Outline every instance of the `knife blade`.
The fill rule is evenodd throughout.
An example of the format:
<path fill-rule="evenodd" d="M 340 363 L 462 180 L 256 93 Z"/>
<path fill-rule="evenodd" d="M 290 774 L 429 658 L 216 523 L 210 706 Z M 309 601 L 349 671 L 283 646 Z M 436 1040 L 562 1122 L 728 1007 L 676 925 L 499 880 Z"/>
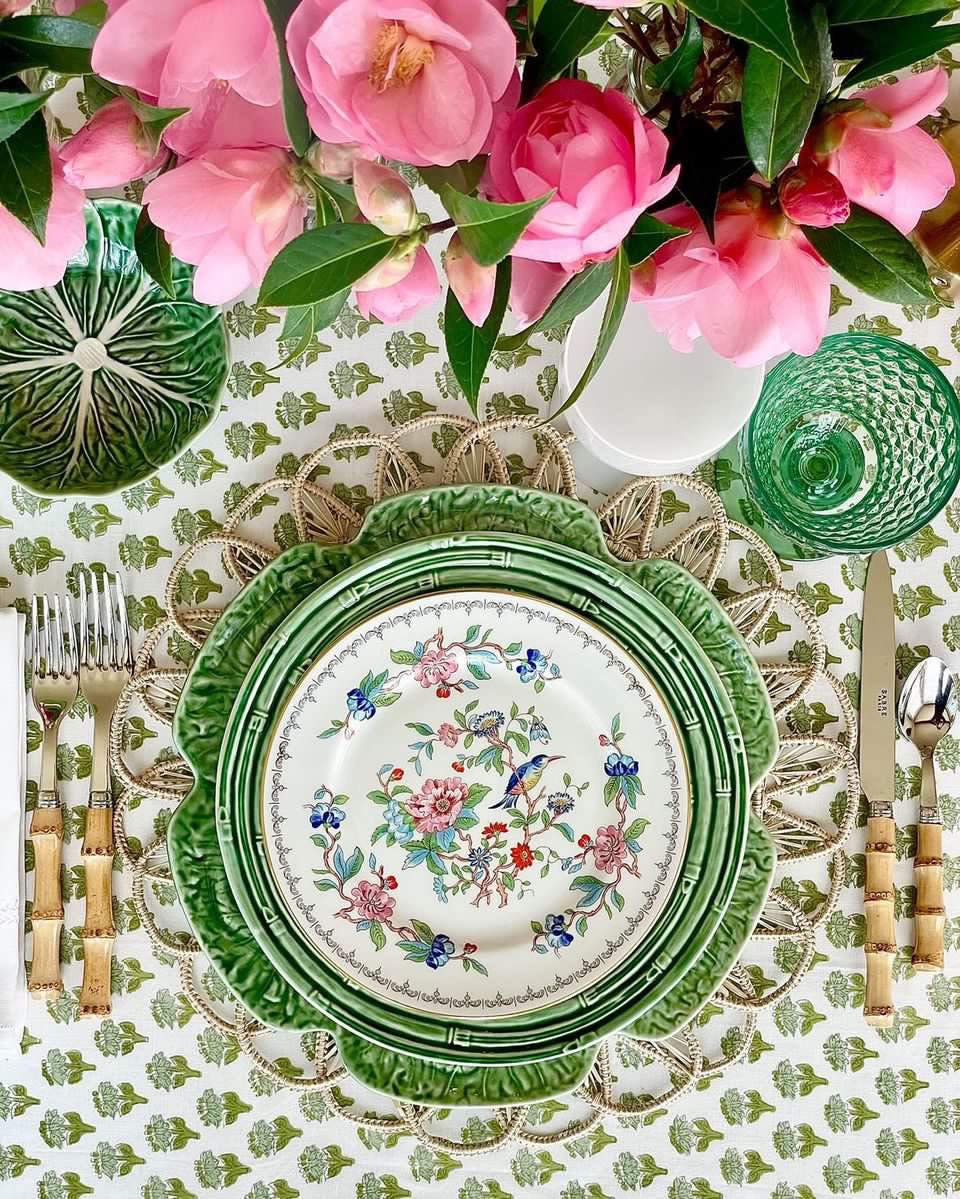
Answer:
<path fill-rule="evenodd" d="M 871 556 L 868 569 L 863 609 L 860 713 L 860 767 L 862 788 L 869 802 L 893 804 L 894 796 L 896 727 L 895 708 L 895 660 L 894 597 L 890 570 L 886 553 L 880 550 Z"/>
<path fill-rule="evenodd" d="M 896 830 L 892 807 L 895 794 L 895 636 L 893 586 L 886 552 L 880 551 L 871 555 L 865 588 L 862 633 L 859 761 L 862 787 L 869 803 L 865 855 L 866 980 L 864 1014 L 867 1023 L 875 1027 L 891 1027 L 894 1019 L 892 968 L 897 949 L 893 875 L 894 871 Z"/>

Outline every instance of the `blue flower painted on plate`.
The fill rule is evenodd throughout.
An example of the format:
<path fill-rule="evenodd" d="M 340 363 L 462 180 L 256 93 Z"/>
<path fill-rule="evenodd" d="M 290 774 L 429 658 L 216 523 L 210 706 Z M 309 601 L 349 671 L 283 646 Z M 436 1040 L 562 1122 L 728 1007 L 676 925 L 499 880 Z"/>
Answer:
<path fill-rule="evenodd" d="M 375 716 L 377 709 L 368 697 L 358 688 L 353 688 L 347 694 L 347 708 L 357 721 L 367 720 Z"/>
<path fill-rule="evenodd" d="M 539 679 L 554 678 L 559 677 L 560 673 L 559 667 L 554 664 L 538 649 L 530 647 L 527 651 L 527 661 L 521 663 L 515 668 L 523 683 L 532 682 Z"/>
<path fill-rule="evenodd" d="M 310 818 L 311 827 L 315 828 L 328 827 L 334 830 L 339 829 L 346 816 L 345 810 L 329 802 L 322 800 L 314 803 L 311 809 Z M 317 794 L 325 794 L 321 792 Z"/>
<path fill-rule="evenodd" d="M 384 820 L 389 831 L 398 844 L 403 845 L 413 839 L 415 830 L 408 814 L 397 799 L 393 799 L 384 807 Z"/>
<path fill-rule="evenodd" d="M 604 767 L 605 773 L 611 777 L 637 776 L 638 772 L 638 763 L 636 759 L 628 755 L 617 752 L 613 752 L 608 755 Z"/>
<path fill-rule="evenodd" d="M 530 722 L 528 733 L 528 737 L 531 742 L 547 742 L 550 738 L 550 734 L 548 728 L 540 716 L 534 716 Z"/>
<path fill-rule="evenodd" d="M 446 964 L 451 956 L 455 951 L 455 943 L 448 937 L 442 933 L 435 936 L 426 959 L 426 965 L 435 970 Z"/>
<path fill-rule="evenodd" d="M 485 870 L 489 867 L 492 862 L 493 858 L 492 852 L 488 849 L 481 846 L 470 850 L 468 856 L 468 862 L 471 869 L 476 877 L 481 876 Z"/>
<path fill-rule="evenodd" d="M 548 914 L 545 918 L 546 939 L 548 944 L 556 950 L 570 945 L 574 938 L 567 930 L 567 918 L 562 914 Z"/>
<path fill-rule="evenodd" d="M 575 800 L 568 792 L 563 791 L 553 793 L 548 796 L 547 805 L 550 811 L 557 815 L 562 815 L 568 813 L 574 808 Z"/>
<path fill-rule="evenodd" d="M 487 739 L 496 737 L 504 723 L 504 716 L 501 711 L 491 710 L 470 717 L 468 724 L 471 731 L 477 736 Z"/>

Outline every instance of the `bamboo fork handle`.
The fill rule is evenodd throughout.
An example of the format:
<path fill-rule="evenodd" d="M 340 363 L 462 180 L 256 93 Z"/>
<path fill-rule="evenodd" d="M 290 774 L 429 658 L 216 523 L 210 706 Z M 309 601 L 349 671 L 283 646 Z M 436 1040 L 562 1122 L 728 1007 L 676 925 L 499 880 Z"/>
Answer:
<path fill-rule="evenodd" d="M 112 799 L 108 792 L 92 792 L 87 813 L 86 829 L 81 855 L 85 869 L 86 895 L 85 923 L 82 934 L 84 954 L 84 964 L 79 1016 L 105 1017 L 111 1013 L 111 966 L 115 932 L 113 916 L 112 877 L 114 851 Z"/>
<path fill-rule="evenodd" d="M 35 887 L 31 921 L 33 952 L 28 989 L 35 996 L 42 998 L 64 991 L 60 968 L 60 940 L 64 914 L 61 887 L 61 870 L 63 827 L 63 815 L 55 792 L 42 791 L 31 819 L 31 834 L 34 844 L 35 865 L 34 869 Z"/>
<path fill-rule="evenodd" d="M 894 903 L 895 822 L 892 816 L 872 816 L 868 819 L 867 832 L 865 897 L 864 901 L 866 924 L 866 990 L 864 1012 L 866 1022 L 873 1027 L 892 1027 L 895 1009 L 893 1003 L 892 970 L 896 949 L 896 935 Z"/>

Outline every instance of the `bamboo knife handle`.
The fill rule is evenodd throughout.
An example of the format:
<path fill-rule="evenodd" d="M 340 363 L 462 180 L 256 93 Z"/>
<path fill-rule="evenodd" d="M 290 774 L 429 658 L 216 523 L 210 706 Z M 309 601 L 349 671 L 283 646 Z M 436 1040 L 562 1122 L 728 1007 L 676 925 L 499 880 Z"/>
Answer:
<path fill-rule="evenodd" d="M 113 810 L 111 806 L 88 806 L 85 835 L 81 855 L 85 869 L 86 895 L 85 922 L 82 934 L 84 963 L 79 1013 L 81 1017 L 105 1017 L 111 1014 L 111 967 L 115 933 L 112 898 L 112 877 L 114 850 L 113 833 Z M 93 793 L 90 800 L 101 803 L 110 797 L 104 793 Z"/>
<path fill-rule="evenodd" d="M 893 1023 L 895 1009 L 893 1003 L 892 970 L 896 949 L 896 933 L 894 907 L 895 822 L 892 816 L 877 816 L 868 818 L 867 831 L 865 896 L 864 901 L 866 924 L 866 989 L 864 1011 L 866 1022 L 873 1027 L 890 1027 Z"/>
<path fill-rule="evenodd" d="M 945 910 L 943 882 L 942 826 L 938 812 L 936 821 L 921 821 L 918 825 L 917 855 L 914 864 L 916 887 L 915 914 L 915 946 L 912 959 L 913 966 L 917 971 L 938 972 L 944 969 L 944 944 Z"/>
<path fill-rule="evenodd" d="M 31 917 L 33 950 L 28 989 L 35 996 L 42 999 L 63 992 L 63 985 L 60 969 L 60 942 L 64 913 L 61 888 L 61 868 L 63 829 L 63 814 L 58 802 L 51 806 L 38 806 L 33 810 L 30 833 L 34 843 L 34 898 Z M 55 793 L 42 792 L 40 799 L 56 799 Z"/>

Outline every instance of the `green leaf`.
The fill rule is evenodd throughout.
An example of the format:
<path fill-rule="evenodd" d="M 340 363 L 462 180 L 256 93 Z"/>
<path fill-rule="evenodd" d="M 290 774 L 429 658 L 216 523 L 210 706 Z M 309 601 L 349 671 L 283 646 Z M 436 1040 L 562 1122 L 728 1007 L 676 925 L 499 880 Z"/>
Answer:
<path fill-rule="evenodd" d="M 341 313 L 349 297 L 349 289 L 345 289 L 335 295 L 316 303 L 288 308 L 283 327 L 280 336 L 280 340 L 296 340 L 295 348 L 284 360 L 283 365 L 287 365 L 301 356 L 310 344 L 315 333 L 330 326 Z"/>
<path fill-rule="evenodd" d="M 351 285 L 389 256 L 396 246 L 398 239 L 387 235 L 371 224 L 336 224 L 304 232 L 283 248 L 270 265 L 260 289 L 259 304 L 286 306 L 313 303 L 330 298 Z"/>
<path fill-rule="evenodd" d="M 828 0 L 828 14 L 831 25 L 838 25 L 879 20 L 887 20 L 929 12 L 938 11 L 944 9 L 944 0 Z"/>
<path fill-rule="evenodd" d="M 91 71 L 90 52 L 99 29 L 86 21 L 67 17 L 39 16 L 12 17 L 0 23 L 0 57 L 4 61 L 4 72 L 18 72 L 33 68 L 48 68 L 61 74 L 73 75 L 86 74 Z"/>
<path fill-rule="evenodd" d="M 312 135 L 303 98 L 298 87 L 287 53 L 286 44 L 286 28 L 290 17 L 299 4 L 299 0 L 263 0 L 273 26 L 279 53 L 285 126 L 294 152 L 301 156 L 305 155 L 312 141 Z"/>
<path fill-rule="evenodd" d="M 568 322 L 591 306 L 609 285 L 613 269 L 612 259 L 589 264 L 565 285 L 542 316 L 526 328 L 516 333 L 499 339 L 497 345 L 498 350 L 511 351 L 523 347 L 533 334 L 554 329 Z"/>
<path fill-rule="evenodd" d="M 43 243 L 52 190 L 52 170 L 45 122 L 41 112 L 36 112 L 13 134 L 0 144 L 0 202 Z"/>
<path fill-rule="evenodd" d="M 680 42 L 672 53 L 649 68 L 647 77 L 653 86 L 675 94 L 681 95 L 688 91 L 692 83 L 696 69 L 703 52 L 703 39 L 699 24 L 692 12 L 688 12 Z"/>
<path fill-rule="evenodd" d="M 147 208 L 143 208 L 138 219 L 134 239 L 134 246 L 139 260 L 149 275 L 168 296 L 174 297 L 174 287 L 171 251 L 164 232 L 150 221 Z"/>
<path fill-rule="evenodd" d="M 680 163 L 681 169 L 676 189 L 680 196 L 698 212 L 708 233 L 712 240 L 717 202 L 721 193 L 737 186 L 755 171 L 746 146 L 742 125 L 739 120 L 729 120 L 716 129 L 695 114 L 682 119 L 673 133 L 668 167 Z"/>
<path fill-rule="evenodd" d="M 552 417 L 555 417 L 576 403 L 585 388 L 600 368 L 617 334 L 629 299 L 630 281 L 630 266 L 625 249 L 621 246 L 614 259 L 613 275 L 596 347 L 581 377 L 562 405 Z"/>
<path fill-rule="evenodd" d="M 664 244 L 677 238 L 689 235 L 690 230 L 668 224 L 649 214 L 643 214 L 637 220 L 624 242 L 624 246 L 630 266 L 634 267 L 642 263 Z"/>
<path fill-rule="evenodd" d="M 420 941 L 430 946 L 434 938 L 434 934 L 430 926 L 423 922 L 415 919 L 411 919 L 411 926 Z"/>
<path fill-rule="evenodd" d="M 686 0 L 686 7 L 701 19 L 729 34 L 752 45 L 757 45 L 778 57 L 796 74 L 806 81 L 806 72 L 794 34 L 794 27 L 805 19 L 805 14 L 798 15 L 795 22 L 789 0 Z"/>
<path fill-rule="evenodd" d="M 369 934 L 372 941 L 378 951 L 383 949 L 386 944 L 386 936 L 382 926 L 379 921 L 373 921 L 369 928 Z"/>
<path fill-rule="evenodd" d="M 799 24 L 798 36 L 810 82 L 804 82 L 778 58 L 757 46 L 751 46 L 747 54 L 743 80 L 743 98 L 741 116 L 746 144 L 755 166 L 767 180 L 775 178 L 798 153 L 821 98 L 823 87 L 823 63 L 830 62 L 832 71 L 826 15 L 822 5 L 816 5 L 807 20 Z"/>
<path fill-rule="evenodd" d="M 350 223 L 357 219 L 359 211 L 353 186 L 349 183 L 324 177 L 319 177 L 316 184 L 324 193 L 326 199 L 335 205 L 339 215 L 338 219 L 344 223 Z"/>
<path fill-rule="evenodd" d="M 438 195 L 444 185 L 448 185 L 458 192 L 469 195 L 476 189 L 483 175 L 487 162 L 486 156 L 481 155 L 471 160 L 457 162 L 448 167 L 422 166 L 417 168 L 423 182 Z"/>
<path fill-rule="evenodd" d="M 508 257 L 498 267 L 493 302 L 489 316 L 481 327 L 475 326 L 464 313 L 452 289 L 448 292 L 445 310 L 444 327 L 445 342 L 450 365 L 473 413 L 477 414 L 479 393 L 483 378 L 501 328 L 509 297 L 511 276 L 511 263 Z"/>
<path fill-rule="evenodd" d="M 161 136 L 166 127 L 179 117 L 188 112 L 189 108 L 166 108 L 158 107 L 142 101 L 133 94 L 128 94 L 124 92 L 125 96 L 139 119 L 145 131 L 151 150 L 155 153 L 159 145 Z"/>
<path fill-rule="evenodd" d="M 900 70 L 960 41 L 960 27 L 954 24 L 940 25 L 935 23 L 950 10 L 942 9 L 895 20 L 884 20 L 847 26 L 834 31 L 834 53 L 838 59 L 860 59 L 859 63 L 843 80 L 841 85 L 844 89 Z"/>
<path fill-rule="evenodd" d="M 33 115 L 41 109 L 53 93 L 52 92 L 36 93 L 13 91 L 1 91 L 0 96 L 0 141 L 5 140 L 20 129 Z"/>
<path fill-rule="evenodd" d="M 522 96 L 528 100 L 545 84 L 558 76 L 577 59 L 609 20 L 609 13 L 571 0 L 546 0 L 537 18 L 532 37 L 534 56 L 526 60 L 523 72 Z"/>
<path fill-rule="evenodd" d="M 899 304 L 927 303 L 933 298 L 930 281 L 922 260 L 908 239 L 881 217 L 853 204 L 850 217 L 845 223 L 822 229 L 804 227 L 804 231 L 813 246 L 834 269 L 856 287 L 875 298 Z"/>
<path fill-rule="evenodd" d="M 445 208 L 456 224 L 465 247 L 478 264 L 487 266 L 496 265 L 508 256 L 519 238 L 536 214 L 554 195 L 553 191 L 533 200 L 515 204 L 501 204 L 464 195 L 445 183 L 438 192 Z"/>

